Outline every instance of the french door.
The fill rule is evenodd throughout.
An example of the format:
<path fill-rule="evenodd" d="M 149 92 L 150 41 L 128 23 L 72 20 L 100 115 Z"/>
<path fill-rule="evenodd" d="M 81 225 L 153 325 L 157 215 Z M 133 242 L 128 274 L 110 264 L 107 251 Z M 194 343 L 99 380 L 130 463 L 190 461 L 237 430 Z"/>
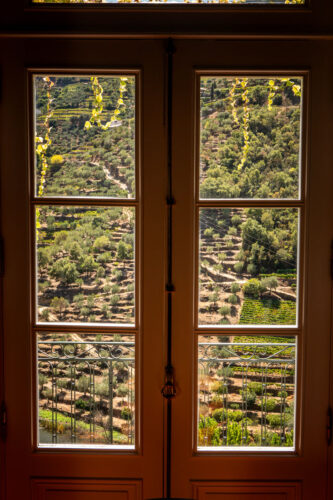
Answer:
<path fill-rule="evenodd" d="M 197 40 L 174 40 L 174 53 L 164 40 L 38 39 L 34 37 L 1 41 L 2 89 L 1 113 L 2 223 L 5 253 L 3 284 L 3 398 L 6 403 L 3 498 L 65 499 L 122 498 L 186 497 L 319 499 L 327 498 L 328 477 L 327 411 L 329 406 L 331 295 L 329 271 L 332 197 L 331 93 L 332 77 L 329 61 L 330 42 Z"/>

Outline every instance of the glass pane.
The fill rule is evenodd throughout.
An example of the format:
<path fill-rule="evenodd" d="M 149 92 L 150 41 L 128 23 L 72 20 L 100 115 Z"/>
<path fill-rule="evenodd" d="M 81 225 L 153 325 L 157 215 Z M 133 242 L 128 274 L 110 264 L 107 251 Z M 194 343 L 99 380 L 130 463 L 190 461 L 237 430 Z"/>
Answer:
<path fill-rule="evenodd" d="M 42 333 L 38 335 L 38 385 L 39 445 L 57 445 L 61 447 L 68 445 L 122 447 L 133 447 L 135 440 L 135 345 L 134 336 L 119 336 L 67 334 Z"/>
<path fill-rule="evenodd" d="M 200 229 L 199 278 L 199 325 L 225 326 L 245 325 L 297 325 L 297 267 L 299 210 L 295 208 L 206 208 L 200 210 L 199 217 Z"/>
<path fill-rule="evenodd" d="M 37 289 L 38 322 L 48 322 L 134 324 L 135 303 L 135 209 L 127 207 L 114 207 L 38 206 L 36 210 L 37 240 L 37 264 L 38 268 Z"/>
<path fill-rule="evenodd" d="M 272 4 L 274 5 L 279 4 L 292 5 L 305 4 L 305 0 L 189 0 L 154 0 L 153 4 L 151 0 L 126 0 L 126 3 L 148 3 L 152 5 L 160 3 L 174 3 L 199 4 L 217 4 L 263 4 L 267 5 Z M 56 3 L 87 4 L 102 4 L 123 3 L 125 0 L 32 0 L 32 3 L 43 3 L 52 4 Z"/>
<path fill-rule="evenodd" d="M 261 78 L 255 77 L 200 77 L 200 197 L 207 199 L 247 198 L 251 199 L 293 199 L 299 197 L 300 161 L 300 138 L 302 79 L 298 77 L 274 77 Z"/>
<path fill-rule="evenodd" d="M 295 366 L 296 354 L 296 337 L 236 337 L 199 337 L 198 352 L 198 402 L 199 410 L 198 433 L 198 448 L 205 449 L 212 446 L 214 450 L 242 448 L 254 450 L 271 448 L 286 450 L 286 448 L 294 449 Z"/>
<path fill-rule="evenodd" d="M 70 196 L 81 197 L 86 196 L 124 198 L 135 197 L 135 76 L 50 76 L 40 75 L 34 77 L 36 146 L 35 152 L 36 164 L 36 197 L 53 196 Z"/>

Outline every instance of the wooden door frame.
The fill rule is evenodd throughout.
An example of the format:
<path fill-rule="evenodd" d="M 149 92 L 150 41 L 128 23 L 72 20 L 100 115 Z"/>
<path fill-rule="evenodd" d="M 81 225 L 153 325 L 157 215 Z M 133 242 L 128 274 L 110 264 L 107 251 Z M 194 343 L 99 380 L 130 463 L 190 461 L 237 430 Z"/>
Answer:
<path fill-rule="evenodd" d="M 27 26 L 32 33 L 56 33 L 60 36 L 67 36 L 70 32 L 75 36 L 92 36 L 135 37 L 139 36 L 158 37 L 177 35 L 184 37 L 211 37 L 247 38 L 251 35 L 255 37 L 300 38 L 319 36 L 323 37 L 332 36 L 333 5 L 329 0 L 306 0 L 305 6 L 272 6 L 262 5 L 258 6 L 194 5 L 139 5 L 127 4 L 106 6 L 72 5 L 32 5 L 30 0 L 17 0 L 13 2 L 7 2 L 2 8 L 3 17 L 0 21 L 0 31 L 17 35 L 27 32 Z"/>
<path fill-rule="evenodd" d="M 32 40 L 31 45 L 35 47 L 35 53 L 30 54 L 30 64 L 35 65 L 41 45 L 49 39 L 71 41 L 75 44 L 75 39 L 104 40 L 115 40 L 146 39 L 155 40 L 168 38 L 171 34 L 178 40 L 210 39 L 248 41 L 262 40 L 263 45 L 268 40 L 297 42 L 307 40 L 317 46 L 320 54 L 320 47 L 329 47 L 333 38 L 333 5 L 331 0 L 312 0 L 308 7 L 280 13 L 281 9 L 269 11 L 265 8 L 255 9 L 234 9 L 230 12 L 225 9 L 218 9 L 211 13 L 206 8 L 204 13 L 196 7 L 190 9 L 184 8 L 145 8 L 141 14 L 136 7 L 110 9 L 106 12 L 91 8 L 83 10 L 67 8 L 42 8 L 29 7 L 25 0 L 16 0 L 16 2 L 7 2 L 2 8 L 3 15 L 0 21 L 0 45 L 15 58 L 2 56 L 2 72 L 15 71 L 16 44 L 26 50 L 25 41 Z M 24 123 L 20 122 L 14 127 L 5 122 L 4 116 L 10 116 L 12 112 L 10 103 L 3 101 L 8 94 L 8 85 L 4 84 L 0 105 L 2 129 L 2 140 L 0 146 L 0 158 L 4 174 L 14 182 L 16 179 L 11 170 L 15 163 L 6 150 L 10 148 L 15 151 L 14 131 L 25 138 Z M 4 178 L 2 178 L 2 207 L 10 206 L 15 215 L 15 205 L 4 188 Z M 188 385 L 187 374 L 184 368 L 180 366 L 176 371 L 176 376 Z M 192 277 L 184 260 L 182 286 Z M 180 122 L 176 129 L 186 136 L 186 143 L 190 144 L 192 137 L 189 131 L 182 129 Z M 325 90 L 328 94 L 328 85 L 332 84 L 332 73 L 327 62 L 328 81 L 324 84 Z M 326 122 L 331 125 L 324 131 L 327 145 L 329 143 L 328 130 L 333 128 L 331 119 L 327 118 Z M 175 234 L 182 238 L 186 233 L 183 228 L 175 227 Z M 13 294 L 14 285 L 6 282 L 4 291 Z M 11 255 L 6 266 L 6 272 L 13 270 L 13 259 Z M 328 145 L 326 150 L 321 153 L 322 160 L 332 153 Z M 184 305 L 190 309 L 192 297 L 184 297 Z M 333 403 L 333 369 L 331 375 L 331 406 Z M 186 210 L 178 198 L 176 211 Z M 3 229 L 5 233 L 11 232 L 11 228 L 3 221 Z M 175 324 L 182 319 L 176 307 L 175 316 Z M 333 449 L 331 445 L 330 450 L 331 461 L 329 466 L 332 472 L 333 456 Z M 159 184 L 160 180 L 154 171 L 152 182 Z M 179 389 L 178 398 L 187 398 L 183 391 Z M 321 138 L 321 132 L 315 131 L 317 144 Z M 323 234 L 320 239 L 323 245 L 327 244 L 327 239 Z M 179 421 L 182 426 L 186 426 L 186 420 L 183 416 Z M 12 240 L 19 246 L 21 241 L 12 235 Z M 17 117 L 20 111 L 16 102 L 14 112 Z M 16 193 L 24 198 L 23 190 L 17 189 Z M 157 390 L 157 380 L 151 382 L 152 387 Z M 326 224 L 325 233 L 330 234 L 331 228 Z M 329 258 L 329 250 L 325 247 L 325 258 Z M 326 271 L 321 270 L 321 276 L 326 280 Z M 6 294 L 3 298 L 6 310 L 5 321 L 7 310 Z M 9 419 L 8 428 L 10 429 L 11 411 L 9 407 Z M 148 408 L 142 417 L 150 416 Z M 14 78 L 13 82 L 19 92 L 18 84 Z M 309 245 L 312 249 L 315 244 L 311 240 Z M 158 256 L 154 264 L 158 269 Z M 5 482 L 1 480 L 1 487 L 4 488 Z M 9 348 L 5 341 L 4 349 Z M 159 189 L 161 198 L 163 189 Z M 5 446 L 0 443 L 0 450 Z M 328 192 L 328 181 L 325 185 Z M 185 330 L 190 326 L 186 323 Z M 21 103 L 24 97 L 20 95 Z M 159 311 L 164 314 L 162 307 Z M 145 293 L 149 293 L 148 286 Z"/>

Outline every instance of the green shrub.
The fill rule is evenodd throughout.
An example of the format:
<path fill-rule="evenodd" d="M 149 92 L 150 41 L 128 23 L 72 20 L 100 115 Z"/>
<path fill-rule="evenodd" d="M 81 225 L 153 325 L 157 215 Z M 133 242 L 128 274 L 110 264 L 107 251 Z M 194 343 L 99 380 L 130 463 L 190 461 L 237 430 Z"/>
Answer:
<path fill-rule="evenodd" d="M 49 319 L 49 309 L 45 308 L 44 308 L 41 313 L 40 316 L 42 321 L 48 321 Z"/>
<path fill-rule="evenodd" d="M 241 394 L 243 402 L 247 404 L 247 406 L 251 407 L 255 402 L 256 400 L 256 394 L 248 389 L 246 390 L 241 390 Z"/>
<path fill-rule="evenodd" d="M 271 290 L 270 291 L 270 294 L 274 288 L 274 290 L 276 289 L 278 285 L 278 281 L 276 277 L 272 276 L 273 277 L 268 277 L 261 280 L 261 284 L 263 288 Z"/>
<path fill-rule="evenodd" d="M 266 419 L 271 427 L 276 428 L 281 426 L 281 417 L 280 415 L 268 414 L 270 415 L 266 415 Z"/>
<path fill-rule="evenodd" d="M 116 306 L 119 302 L 120 298 L 121 297 L 117 294 L 111 296 L 110 301 L 111 306 Z"/>
<path fill-rule="evenodd" d="M 89 411 L 93 409 L 94 409 L 94 404 L 93 400 L 85 400 L 81 398 L 75 401 L 75 406 L 78 410 L 79 409 L 86 411 Z"/>
<path fill-rule="evenodd" d="M 242 411 L 241 410 L 231 411 L 233 410 L 228 410 L 228 418 L 233 421 L 240 422 L 243 418 L 244 415 Z"/>
<path fill-rule="evenodd" d="M 125 419 L 126 420 L 132 420 L 133 417 L 131 409 L 128 407 L 123 407 L 121 411 L 121 418 Z"/>
<path fill-rule="evenodd" d="M 96 384 L 95 389 L 95 393 L 100 396 L 103 397 L 103 396 L 106 397 L 109 395 L 109 385 L 108 380 L 103 380 L 103 382 Z"/>
<path fill-rule="evenodd" d="M 48 381 L 48 377 L 45 375 L 41 373 L 39 373 L 38 378 L 38 382 L 40 386 L 41 390 L 43 390 L 44 386 Z"/>
<path fill-rule="evenodd" d="M 226 383 L 222 382 L 221 381 L 216 389 L 217 394 L 223 395 L 228 393 L 228 385 Z"/>
<path fill-rule="evenodd" d="M 57 387 L 65 389 L 66 387 L 67 389 L 68 384 L 68 380 L 64 379 L 58 379 L 56 385 L 57 383 Z"/>
<path fill-rule="evenodd" d="M 249 390 L 253 392 L 257 395 L 261 395 L 262 393 L 262 384 L 259 382 L 249 382 L 247 386 Z"/>
<path fill-rule="evenodd" d="M 257 297 L 259 296 L 260 284 L 259 280 L 254 278 L 249 280 L 243 285 L 243 290 L 244 294 L 253 297 Z"/>
<path fill-rule="evenodd" d="M 232 224 L 235 226 L 239 226 L 241 224 L 242 220 L 240 216 L 238 215 L 234 215 L 231 219 Z"/>
<path fill-rule="evenodd" d="M 224 317 L 225 317 L 230 314 L 230 307 L 226 305 L 222 306 L 219 310 L 219 313 Z"/>
<path fill-rule="evenodd" d="M 230 403 L 230 405 L 229 405 L 231 409 L 239 409 L 240 405 L 239 403 Z"/>
<path fill-rule="evenodd" d="M 236 295 L 233 294 L 228 297 L 228 302 L 233 305 L 236 305 L 238 303 L 238 299 Z"/>
<path fill-rule="evenodd" d="M 127 395 L 129 393 L 129 389 L 127 385 L 125 384 L 120 384 L 117 390 L 117 393 L 119 397 L 123 397 Z"/>
<path fill-rule="evenodd" d="M 235 422 L 231 422 L 228 426 L 227 433 L 227 445 L 233 445 L 237 446 L 248 444 L 250 439 L 249 434 L 246 428 L 243 428 L 241 424 L 237 422 L 233 421 Z"/>
<path fill-rule="evenodd" d="M 211 404 L 212 402 L 213 404 L 218 406 L 222 406 L 223 402 L 222 397 L 220 395 L 214 394 L 214 395 L 211 400 Z"/>
<path fill-rule="evenodd" d="M 254 275 L 258 274 L 257 273 L 257 266 L 255 264 L 251 263 L 247 265 L 247 273 Z"/>
<path fill-rule="evenodd" d="M 83 375 L 78 379 L 77 386 L 78 391 L 86 393 L 90 387 L 90 383 L 89 378 Z"/>
<path fill-rule="evenodd" d="M 205 238 L 209 239 L 213 238 L 214 231 L 213 228 L 209 228 L 205 229 L 204 233 L 204 237 L 207 237 Z"/>
<path fill-rule="evenodd" d="M 93 248 L 95 251 L 99 251 L 104 249 L 108 249 L 110 245 L 110 241 L 108 237 L 104 235 L 101 236 L 97 238 L 96 239 L 93 244 Z"/>
<path fill-rule="evenodd" d="M 63 315 L 66 309 L 69 305 L 69 304 L 68 300 L 63 297 L 54 297 L 51 301 L 51 302 L 50 306 L 55 310 L 55 312 L 59 313 L 60 317 L 63 317 Z"/>
<path fill-rule="evenodd" d="M 201 415 L 199 420 L 198 439 L 199 445 L 203 446 L 218 446 L 221 444 L 220 435 L 220 430 L 216 421 L 216 420 L 210 417 L 205 417 Z"/>
<path fill-rule="evenodd" d="M 244 263 L 240 261 L 235 264 L 234 265 L 234 270 L 237 274 L 241 274 L 241 271 L 242 273 L 244 267 Z"/>
<path fill-rule="evenodd" d="M 235 282 L 236 283 L 232 283 L 231 287 L 231 291 L 234 295 L 235 294 L 240 290 L 240 286 L 239 284 Z"/>
<path fill-rule="evenodd" d="M 213 418 L 218 422 L 222 422 L 226 420 L 227 418 L 227 412 L 224 408 L 220 408 L 215 410 L 212 412 L 212 418 Z"/>
<path fill-rule="evenodd" d="M 275 410 L 277 404 L 275 399 L 267 399 L 265 406 L 267 411 L 274 411 L 274 408 Z"/>

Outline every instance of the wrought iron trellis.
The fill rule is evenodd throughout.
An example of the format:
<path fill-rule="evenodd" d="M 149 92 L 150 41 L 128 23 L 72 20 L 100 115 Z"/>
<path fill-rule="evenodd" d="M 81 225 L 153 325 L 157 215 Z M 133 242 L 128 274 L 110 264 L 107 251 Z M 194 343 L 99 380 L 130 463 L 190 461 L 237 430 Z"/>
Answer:
<path fill-rule="evenodd" d="M 212 401 L 212 392 L 209 385 L 209 376 L 212 371 L 215 376 L 215 380 L 222 384 L 220 389 L 221 395 L 218 407 L 222 413 L 220 417 L 220 439 L 219 446 L 237 445 L 242 446 L 255 445 L 264 447 L 271 446 L 293 446 L 293 437 L 294 417 L 291 411 L 294 400 L 295 382 L 296 344 L 280 342 L 276 343 L 263 343 L 199 342 L 199 369 L 202 383 L 199 387 L 199 411 L 209 407 Z M 241 431 L 241 443 L 233 442 L 229 433 L 233 415 L 231 408 L 231 394 L 238 391 L 241 400 L 237 403 L 242 413 L 240 425 Z M 279 432 L 269 430 L 269 417 L 275 414 L 269 404 L 272 388 L 279 395 L 277 400 L 272 398 L 279 410 Z M 254 412 L 259 413 L 260 435 L 256 436 L 257 442 L 250 442 L 249 423 L 249 418 Z M 208 426 L 211 422 L 201 415 L 201 424 L 203 428 L 204 440 L 203 446 L 211 446 Z M 255 401 L 249 402 L 249 389 L 252 382 L 257 382 L 259 390 L 255 396 L 255 400 L 260 400 L 256 405 L 257 412 L 251 407 Z M 215 375 L 218 369 L 220 373 L 220 379 Z M 239 387 L 234 385 L 236 380 L 240 382 Z"/>
<path fill-rule="evenodd" d="M 38 357 L 39 373 L 46 377 L 46 386 L 51 385 L 51 393 L 45 406 L 51 411 L 50 431 L 52 435 L 52 443 L 57 444 L 64 428 L 59 419 L 59 414 L 66 414 L 70 424 L 70 434 L 67 438 L 69 443 L 74 444 L 80 439 L 78 431 L 80 426 L 85 428 L 86 432 L 81 437 L 81 441 L 97 445 L 102 443 L 96 439 L 97 424 L 96 419 L 97 410 L 101 408 L 102 396 L 97 402 L 96 379 L 99 373 L 105 373 L 108 379 L 107 410 L 107 429 L 104 436 L 105 444 L 114 445 L 115 419 L 114 394 L 118 388 L 115 374 L 119 373 L 120 368 L 124 367 L 127 373 L 127 420 L 127 439 L 121 439 L 121 445 L 134 445 L 134 408 L 135 347 L 135 343 L 127 341 L 86 341 L 72 340 L 58 341 L 43 339 L 38 341 Z M 70 410 L 66 412 L 61 407 L 61 392 L 60 379 L 66 386 Z M 79 390 L 78 383 L 80 376 L 85 376 L 87 373 L 88 383 L 84 390 Z M 82 398 L 82 392 L 88 393 L 88 397 Z M 82 420 L 82 412 L 86 414 Z M 42 402 L 40 397 L 40 410 Z"/>

